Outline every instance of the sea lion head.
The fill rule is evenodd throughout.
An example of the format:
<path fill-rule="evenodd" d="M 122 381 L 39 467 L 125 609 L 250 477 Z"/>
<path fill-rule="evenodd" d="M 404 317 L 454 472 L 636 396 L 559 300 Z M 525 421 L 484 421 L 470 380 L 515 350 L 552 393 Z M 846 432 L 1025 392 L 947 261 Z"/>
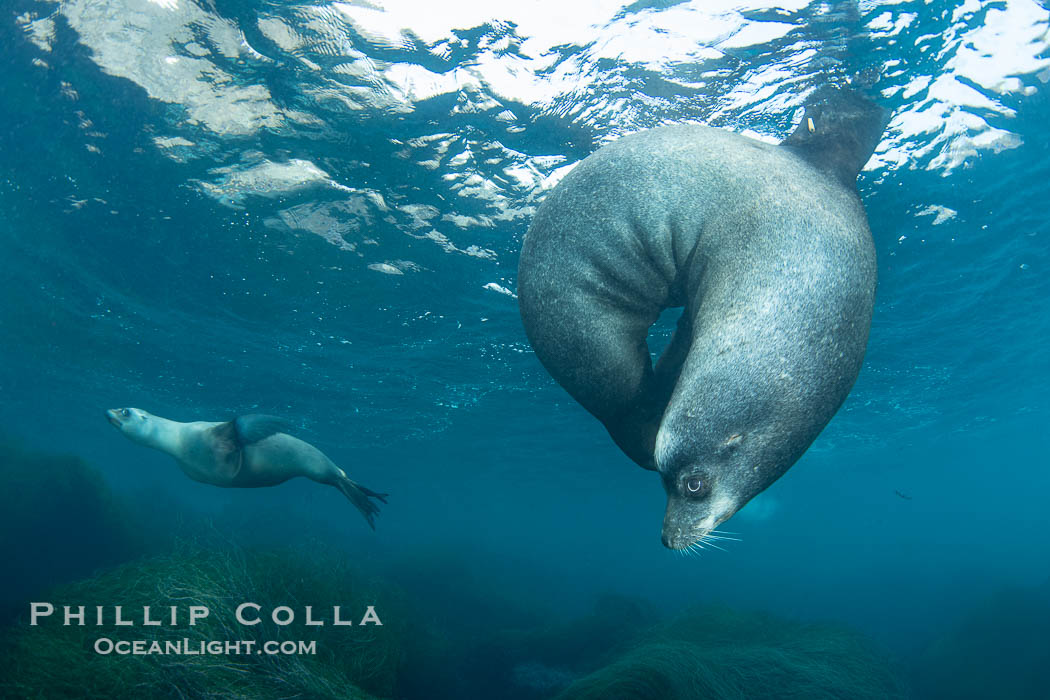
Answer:
<path fill-rule="evenodd" d="M 670 549 L 681 550 L 702 546 L 709 539 L 718 540 L 716 528 L 784 474 L 801 455 L 819 430 L 789 404 L 753 392 L 746 403 L 735 396 L 726 383 L 720 396 L 703 392 L 672 402 L 657 435 L 655 461 L 667 494 L 667 504 L 662 530 L 662 543 Z"/>
<path fill-rule="evenodd" d="M 155 427 L 152 415 L 141 409 L 131 407 L 108 409 L 106 415 L 109 422 L 131 440 L 141 443 L 147 442 L 150 438 Z"/>

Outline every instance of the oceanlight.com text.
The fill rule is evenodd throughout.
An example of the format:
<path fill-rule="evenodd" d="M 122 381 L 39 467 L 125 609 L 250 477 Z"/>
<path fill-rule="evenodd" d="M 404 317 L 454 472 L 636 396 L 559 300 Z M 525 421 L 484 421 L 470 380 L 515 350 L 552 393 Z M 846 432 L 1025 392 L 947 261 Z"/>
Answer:
<path fill-rule="evenodd" d="M 316 641 L 289 640 L 279 641 L 270 640 L 260 643 L 256 640 L 213 641 L 183 639 L 162 641 L 154 640 L 113 640 L 102 636 L 94 642 L 94 651 L 101 655 L 115 654 L 120 655 L 229 655 L 256 654 L 279 655 L 316 655 Z"/>

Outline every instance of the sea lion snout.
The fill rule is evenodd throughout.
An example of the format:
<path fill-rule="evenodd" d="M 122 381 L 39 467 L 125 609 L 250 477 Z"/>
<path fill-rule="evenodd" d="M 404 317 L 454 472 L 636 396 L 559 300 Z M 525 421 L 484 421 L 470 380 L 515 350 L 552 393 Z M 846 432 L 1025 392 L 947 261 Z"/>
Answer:
<path fill-rule="evenodd" d="M 685 534 L 681 528 L 677 528 L 669 529 L 666 522 L 661 535 L 661 542 L 666 548 L 674 550 L 682 550 L 687 548 L 700 538 Z"/>
<path fill-rule="evenodd" d="M 684 550 L 696 545 L 703 547 L 703 543 L 720 524 L 730 518 L 739 509 L 726 498 L 710 497 L 700 500 L 693 500 L 670 495 L 662 527 L 661 540 L 665 547 L 675 550 Z"/>
<path fill-rule="evenodd" d="M 148 422 L 146 413 L 140 409 L 125 407 L 123 408 L 110 409 L 106 411 L 106 415 L 107 419 L 112 425 L 126 434 L 142 432 Z M 137 418 L 134 422 L 131 421 Z"/>
<path fill-rule="evenodd" d="M 696 544 L 701 544 L 710 532 L 721 522 L 728 518 L 722 518 L 716 522 L 710 518 L 712 524 L 708 526 L 701 523 L 691 522 L 686 519 L 665 517 L 663 528 L 661 534 L 661 541 L 664 546 L 673 550 L 685 550 Z"/>

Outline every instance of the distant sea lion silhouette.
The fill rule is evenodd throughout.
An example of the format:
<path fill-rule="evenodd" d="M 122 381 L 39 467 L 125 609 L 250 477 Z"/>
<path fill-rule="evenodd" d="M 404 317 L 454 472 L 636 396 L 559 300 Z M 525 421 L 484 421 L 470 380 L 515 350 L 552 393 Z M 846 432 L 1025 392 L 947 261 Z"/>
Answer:
<path fill-rule="evenodd" d="M 386 502 L 387 494 L 377 493 L 354 482 L 322 452 L 312 445 L 286 433 L 287 423 L 279 418 L 263 415 L 245 415 L 228 422 L 178 422 L 159 417 L 137 408 L 120 408 L 107 411 L 107 419 L 132 441 L 162 451 L 174 457 L 186 475 L 196 481 L 216 486 L 246 488 L 275 486 L 299 475 L 337 488 L 356 506 L 373 529 L 379 506 L 370 499 Z"/>
<path fill-rule="evenodd" d="M 886 122 L 885 111 L 850 88 L 827 87 L 809 97 L 801 126 L 778 146 L 697 124 L 668 126 L 626 136 L 590 155 L 568 173 L 540 206 L 524 241 L 519 268 L 519 305 L 527 336 L 544 366 L 572 396 L 603 423 L 619 447 L 640 466 L 660 472 L 668 498 L 661 539 L 668 548 L 683 549 L 700 543 L 719 525 L 790 469 L 840 407 L 860 371 L 870 327 L 876 282 L 875 250 L 854 181 L 879 141 Z M 685 307 L 672 339 L 653 369 L 646 340 L 649 328 L 668 307 Z"/>

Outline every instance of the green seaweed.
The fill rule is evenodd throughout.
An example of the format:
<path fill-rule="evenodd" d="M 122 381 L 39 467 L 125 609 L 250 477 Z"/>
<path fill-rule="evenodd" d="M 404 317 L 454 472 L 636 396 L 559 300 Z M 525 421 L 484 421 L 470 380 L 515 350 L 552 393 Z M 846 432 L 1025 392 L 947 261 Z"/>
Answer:
<path fill-rule="evenodd" d="M 184 543 L 172 554 L 137 560 L 79 582 L 60 587 L 44 599 L 54 603 L 57 613 L 34 628 L 24 622 L 10 629 L 0 656 L 0 693 L 1 697 L 152 698 L 365 698 L 394 695 L 401 666 L 406 616 L 398 593 L 359 575 L 341 559 L 290 552 L 251 552 L 232 547 L 217 550 Z M 317 655 L 99 655 L 92 648 L 98 637 L 132 640 L 190 639 L 191 644 L 203 640 L 316 640 Z M 62 605 L 122 605 L 130 618 L 140 614 L 144 604 L 162 612 L 177 604 L 183 617 L 178 626 L 61 626 L 60 613 Z M 241 626 L 233 616 L 237 604 L 250 601 L 261 605 L 262 624 Z M 282 628 L 270 622 L 267 611 L 281 604 L 296 609 L 297 622 Z M 185 618 L 190 605 L 208 606 L 210 615 L 191 628 Z M 367 605 L 374 605 L 382 620 L 383 626 L 357 626 Z M 331 606 L 340 604 L 355 626 L 331 626 Z M 330 624 L 310 627 L 300 623 L 306 604 Z"/>
<path fill-rule="evenodd" d="M 609 700 L 628 699 L 691 700 L 714 697 L 723 700 L 766 698 L 818 700 L 836 698 L 862 700 L 906 697 L 905 689 L 889 663 L 861 636 L 842 628 L 789 621 L 762 614 L 715 608 L 693 611 L 652 629 L 615 661 L 576 681 L 558 696 L 560 700 Z"/>

